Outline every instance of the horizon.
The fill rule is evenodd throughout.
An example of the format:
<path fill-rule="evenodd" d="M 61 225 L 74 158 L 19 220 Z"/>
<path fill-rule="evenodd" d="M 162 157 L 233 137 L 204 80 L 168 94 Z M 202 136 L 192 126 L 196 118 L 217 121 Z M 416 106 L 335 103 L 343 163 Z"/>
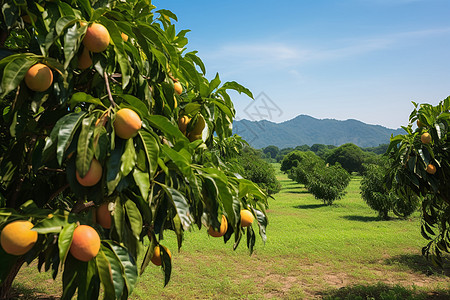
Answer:
<path fill-rule="evenodd" d="M 304 2 L 280 1 L 275 5 L 266 0 L 255 3 L 232 0 L 225 2 L 187 2 L 179 0 L 166 1 L 152 1 L 160 9 L 168 9 L 177 15 L 179 22 L 174 22 L 177 32 L 189 29 L 187 51 L 196 50 L 207 67 L 207 78 L 212 79 L 218 71 L 222 82 L 234 80 L 253 91 L 255 102 L 246 96 L 231 92 L 237 113 L 236 120 L 249 115 L 248 107 L 253 105 L 259 115 L 260 95 L 268 99 L 280 111 L 269 118 L 271 122 L 284 122 L 300 114 L 340 120 L 354 119 L 369 124 L 376 124 L 388 128 L 399 128 L 407 125 L 409 116 L 414 107 L 411 102 L 436 104 L 450 95 L 450 62 L 447 55 L 450 44 L 450 25 L 447 20 L 447 13 L 450 9 L 450 0 L 353 0 Z M 255 115 L 250 114 L 252 120 L 259 120 Z M 267 110 L 263 114 L 270 115 L 271 111 Z"/>

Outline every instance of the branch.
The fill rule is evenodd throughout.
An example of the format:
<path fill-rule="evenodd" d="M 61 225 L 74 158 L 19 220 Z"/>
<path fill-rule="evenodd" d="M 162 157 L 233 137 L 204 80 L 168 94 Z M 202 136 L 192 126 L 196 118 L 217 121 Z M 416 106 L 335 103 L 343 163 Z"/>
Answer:
<path fill-rule="evenodd" d="M 78 200 L 75 205 L 72 209 L 71 213 L 79 213 L 84 211 L 90 208 L 95 206 L 95 204 L 93 201 L 85 202 L 83 201 L 85 200 Z"/>
<path fill-rule="evenodd" d="M 112 96 L 109 83 L 108 76 L 106 71 L 104 71 L 104 75 L 106 87 L 108 95 L 109 100 L 110 102 L 113 106 L 114 107 L 118 106 L 117 105 L 114 100 Z"/>

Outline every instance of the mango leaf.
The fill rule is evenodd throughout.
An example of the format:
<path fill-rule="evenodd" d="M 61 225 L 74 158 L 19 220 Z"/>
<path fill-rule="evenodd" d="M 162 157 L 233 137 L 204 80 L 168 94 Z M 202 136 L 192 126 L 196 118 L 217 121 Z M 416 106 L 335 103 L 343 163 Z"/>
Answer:
<path fill-rule="evenodd" d="M 57 35 L 61 35 L 66 28 L 67 27 L 73 24 L 78 21 L 76 17 L 73 15 L 69 15 L 71 16 L 64 16 L 59 19 L 58 20 L 55 27 Z"/>
<path fill-rule="evenodd" d="M 254 253 L 253 252 L 254 247 L 256 239 L 255 234 L 251 225 L 247 227 L 247 246 L 250 251 L 250 254 Z"/>
<path fill-rule="evenodd" d="M 132 140 L 131 138 L 127 140 L 125 145 L 125 149 L 122 156 L 121 157 L 121 165 L 120 170 L 123 176 L 127 176 L 133 169 L 135 166 L 137 157 L 134 145 L 133 138 Z"/>
<path fill-rule="evenodd" d="M 130 295 L 135 286 L 137 279 L 138 274 L 137 267 L 135 261 L 125 248 L 112 242 L 108 241 L 109 245 L 114 252 L 117 258 L 120 263 L 123 274 L 123 277 L 127 286 Z"/>
<path fill-rule="evenodd" d="M 152 134 L 146 131 L 141 131 L 137 132 L 142 141 L 143 145 L 144 146 L 147 159 L 149 166 L 149 174 L 151 178 L 153 177 L 158 167 L 159 147 L 158 141 L 156 139 Z"/>
<path fill-rule="evenodd" d="M 13 267 L 19 257 L 17 256 L 12 255 L 8 254 L 4 251 L 2 247 L 0 247 L 0 265 L 2 266 L 0 269 L 0 286 L 8 276 L 10 271 Z"/>
<path fill-rule="evenodd" d="M 63 228 L 70 223 L 76 221 L 69 214 L 67 211 L 59 210 L 50 215 L 46 218 L 39 221 L 34 225 L 33 230 L 39 233 L 39 234 L 60 233 Z"/>
<path fill-rule="evenodd" d="M 128 218 L 132 231 L 137 240 L 138 240 L 143 229 L 143 222 L 141 214 L 138 208 L 134 202 L 130 200 L 125 201 L 125 206 L 126 214 Z"/>
<path fill-rule="evenodd" d="M 56 146 L 57 161 L 61 166 L 65 151 L 70 144 L 77 129 L 80 124 L 82 119 L 86 114 L 86 112 L 80 112 L 76 113 L 73 113 L 66 115 L 59 120 L 58 121 L 52 131 L 49 138 L 46 139 L 46 144 L 43 151 L 43 157 L 46 151 L 52 150 L 54 143 Z"/>
<path fill-rule="evenodd" d="M 234 81 L 230 81 L 232 82 L 227 82 L 224 84 L 222 86 L 219 90 L 227 90 L 229 89 L 237 91 L 239 94 L 243 93 L 245 94 L 252 99 L 254 99 L 253 95 L 250 90 L 246 88 L 240 84 Z"/>
<path fill-rule="evenodd" d="M 28 56 L 17 56 L 11 61 L 7 64 L 3 72 L 3 74 L 0 89 L 1 87 L 2 98 L 15 89 L 19 86 L 29 68 L 37 62 L 37 58 L 31 58 Z"/>
<path fill-rule="evenodd" d="M 147 107 L 143 101 L 132 95 L 126 94 L 117 94 L 116 96 L 123 99 L 128 105 L 125 105 L 121 104 L 121 107 L 128 107 L 132 109 L 138 113 L 141 117 L 141 118 L 145 118 L 151 115 L 149 113 L 149 108 Z"/>
<path fill-rule="evenodd" d="M 133 177 L 137 185 L 144 200 L 147 201 L 148 199 L 150 187 L 150 180 L 149 173 L 147 172 L 143 172 L 137 168 L 136 167 L 133 171 Z"/>
<path fill-rule="evenodd" d="M 65 226 L 64 227 L 61 231 L 58 238 L 59 255 L 61 264 L 65 264 L 64 263 L 67 257 L 71 244 L 72 243 L 73 233 L 76 227 L 76 223 L 72 223 Z"/>
<path fill-rule="evenodd" d="M 144 128 L 150 126 L 159 130 L 164 133 L 168 137 L 172 137 L 176 140 L 184 141 L 188 144 L 188 140 L 182 133 L 178 128 L 178 127 L 171 123 L 166 117 L 159 115 L 152 115 L 147 118 L 143 120 L 143 124 Z"/>
<path fill-rule="evenodd" d="M 113 282 L 114 283 L 114 287 L 115 299 L 121 299 L 125 288 L 125 280 L 124 280 L 122 267 L 120 262 L 114 251 L 110 248 L 111 244 L 106 241 L 102 241 L 101 250 L 109 263 Z M 107 298 L 110 299 L 112 298 Z"/>
<path fill-rule="evenodd" d="M 77 148 L 76 164 L 76 168 L 80 176 L 83 177 L 86 175 L 90 168 L 92 161 L 94 157 L 93 140 L 94 128 L 93 124 L 97 118 L 95 115 L 92 115 L 83 119 L 81 125 L 81 131 L 78 139 Z"/>
<path fill-rule="evenodd" d="M 75 259 L 72 255 L 68 255 L 68 256 L 64 265 L 64 269 L 62 278 L 63 284 L 63 294 L 61 299 L 68 300 L 72 299 L 78 286 L 78 277 L 79 269 L 83 267 L 87 263 Z"/>
<path fill-rule="evenodd" d="M 116 142 L 115 148 L 112 152 L 106 164 L 106 170 L 107 168 L 106 177 L 108 190 L 108 194 L 112 194 L 117 186 L 119 182 L 122 177 L 120 171 L 121 161 L 121 157 L 124 150 L 125 141 L 121 139 L 117 139 Z"/>
<path fill-rule="evenodd" d="M 112 272 L 111 266 L 103 250 L 105 247 L 102 245 L 99 252 L 95 258 L 97 265 L 97 269 L 100 279 L 101 283 L 103 286 L 104 295 L 104 299 L 115 299 L 115 289 Z"/>
<path fill-rule="evenodd" d="M 159 184 L 164 190 L 171 201 L 172 205 L 176 208 L 177 213 L 180 218 L 181 223 L 184 229 L 184 230 L 188 230 L 191 225 L 193 221 L 190 211 L 189 205 L 187 201 L 183 195 L 177 190 L 171 187 L 169 187 L 163 184 Z"/>
<path fill-rule="evenodd" d="M 102 106 L 103 108 L 107 108 L 100 100 L 99 98 L 95 98 L 92 96 L 83 92 L 76 92 L 78 93 L 74 93 L 69 101 L 69 104 L 72 109 L 78 104 L 81 103 L 89 103 L 94 104 L 98 106 Z"/>
<path fill-rule="evenodd" d="M 162 261 L 162 267 L 164 274 L 164 287 L 168 284 L 170 280 L 172 267 L 171 258 L 168 254 L 165 248 L 161 246 L 160 248 Z"/>
<path fill-rule="evenodd" d="M 79 281 L 77 293 L 78 294 L 77 299 L 80 300 L 85 300 L 98 299 L 99 294 L 100 290 L 100 280 L 97 269 L 95 260 L 90 260 L 80 268 L 78 276 L 78 283 Z"/>
<path fill-rule="evenodd" d="M 73 24 L 73 25 L 69 27 L 64 35 L 64 48 L 63 46 L 65 58 L 64 68 L 67 69 L 73 58 L 78 50 L 79 45 L 78 44 L 79 40 L 84 32 L 78 30 L 78 24 Z"/>

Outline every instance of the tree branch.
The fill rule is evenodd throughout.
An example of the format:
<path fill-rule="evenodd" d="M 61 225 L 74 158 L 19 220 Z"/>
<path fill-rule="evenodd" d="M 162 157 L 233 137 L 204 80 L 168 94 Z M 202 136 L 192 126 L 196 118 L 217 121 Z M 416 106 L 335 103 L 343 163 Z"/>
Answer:
<path fill-rule="evenodd" d="M 118 106 L 117 105 L 114 100 L 112 96 L 111 89 L 110 91 L 110 86 L 108 78 L 108 75 L 106 71 L 104 71 L 104 77 L 107 91 L 109 100 L 110 102 L 113 106 L 114 107 Z"/>

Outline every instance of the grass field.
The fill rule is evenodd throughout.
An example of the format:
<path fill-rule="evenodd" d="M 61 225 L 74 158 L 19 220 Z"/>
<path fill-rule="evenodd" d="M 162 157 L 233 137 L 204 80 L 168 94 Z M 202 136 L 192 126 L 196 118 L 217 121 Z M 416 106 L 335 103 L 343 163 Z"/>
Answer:
<path fill-rule="evenodd" d="M 249 257 L 245 239 L 236 251 L 232 250 L 232 243 L 224 244 L 222 239 L 208 237 L 206 230 L 187 232 L 181 252 L 177 253 L 175 235 L 167 234 L 162 244 L 171 249 L 173 261 L 172 279 L 167 287 L 163 288 L 163 272 L 158 268 L 150 265 L 140 278 L 131 299 L 345 299 L 450 299 L 449 265 L 444 270 L 435 268 L 421 256 L 421 248 L 427 242 L 420 236 L 420 214 L 416 213 L 406 221 L 393 217 L 388 222 L 377 219 L 377 213 L 368 208 L 361 198 L 359 192 L 360 177 L 353 177 L 345 197 L 332 206 L 325 206 L 311 195 L 300 185 L 288 179 L 284 174 L 278 173 L 283 186 L 283 190 L 272 199 L 268 210 L 269 224 L 267 231 L 268 240 L 264 246 L 259 238 L 253 255 Z M 14 284 L 15 292 L 21 295 L 21 299 L 48 299 L 61 293 L 61 281 L 53 282 L 48 274 L 38 274 L 34 265 L 21 270 Z"/>

